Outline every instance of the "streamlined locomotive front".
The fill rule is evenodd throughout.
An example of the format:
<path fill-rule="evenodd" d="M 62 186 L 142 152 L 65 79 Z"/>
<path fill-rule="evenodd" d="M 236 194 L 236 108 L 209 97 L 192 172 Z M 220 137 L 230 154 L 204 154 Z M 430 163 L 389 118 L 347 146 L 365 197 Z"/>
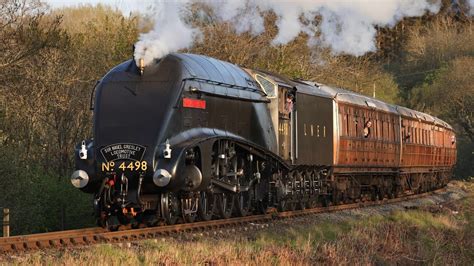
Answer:
<path fill-rule="evenodd" d="M 96 194 L 95 204 L 96 210 L 111 212 L 133 212 L 141 207 L 140 200 L 141 189 L 144 183 L 152 181 L 154 164 L 156 160 L 155 156 L 160 153 L 172 153 L 168 144 L 158 145 L 168 125 L 170 113 L 174 111 L 173 106 L 180 94 L 180 69 L 170 69 L 174 64 L 162 64 L 163 69 L 150 69 L 158 75 L 141 75 L 133 61 L 129 60 L 116 67 L 106 74 L 95 88 L 94 99 L 93 127 L 94 139 L 81 141 L 76 149 L 76 170 L 71 177 L 73 185 L 87 192 Z"/>
<path fill-rule="evenodd" d="M 248 74 L 236 66 L 206 57 L 186 54 L 174 54 L 163 58 L 155 64 L 149 66 L 143 71 L 131 60 L 119 65 L 104 76 L 95 89 L 93 139 L 83 141 L 76 147 L 76 169 L 71 178 L 73 185 L 86 192 L 96 194 L 94 203 L 98 218 L 105 222 L 109 216 L 116 216 L 120 219 L 129 218 L 146 210 L 159 209 L 160 201 L 159 195 L 164 195 L 166 202 L 168 192 L 180 192 L 181 198 L 192 199 L 211 184 L 212 158 L 217 139 L 233 139 L 272 150 L 276 150 L 276 139 L 266 104 L 265 94 L 259 89 Z M 221 183 L 219 185 L 232 189 L 235 185 Z M 219 67 L 220 71 L 210 71 Z"/>

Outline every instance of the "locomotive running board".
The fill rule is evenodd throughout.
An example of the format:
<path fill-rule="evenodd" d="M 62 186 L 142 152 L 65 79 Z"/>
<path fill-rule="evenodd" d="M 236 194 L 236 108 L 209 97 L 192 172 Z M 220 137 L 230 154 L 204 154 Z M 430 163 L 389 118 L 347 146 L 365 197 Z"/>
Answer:
<path fill-rule="evenodd" d="M 223 181 L 215 179 L 211 179 L 211 183 L 224 189 L 236 193 L 243 191 L 248 191 L 250 187 L 246 186 L 242 186 L 234 185 L 230 183 Z"/>

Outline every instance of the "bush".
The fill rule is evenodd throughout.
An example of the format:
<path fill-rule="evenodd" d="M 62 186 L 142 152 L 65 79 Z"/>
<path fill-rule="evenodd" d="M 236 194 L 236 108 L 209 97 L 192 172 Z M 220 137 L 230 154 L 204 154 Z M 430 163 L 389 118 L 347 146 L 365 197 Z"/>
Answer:
<path fill-rule="evenodd" d="M 11 235 L 25 234 L 66 229 L 87 227 L 94 225 L 94 219 L 92 213 L 92 196 L 81 192 L 73 187 L 67 179 L 58 177 L 51 174 L 42 172 L 40 168 L 16 164 L 15 160 L 13 156 L 5 156 L 0 161 L 0 207 L 6 208 L 10 208 L 11 231 Z"/>

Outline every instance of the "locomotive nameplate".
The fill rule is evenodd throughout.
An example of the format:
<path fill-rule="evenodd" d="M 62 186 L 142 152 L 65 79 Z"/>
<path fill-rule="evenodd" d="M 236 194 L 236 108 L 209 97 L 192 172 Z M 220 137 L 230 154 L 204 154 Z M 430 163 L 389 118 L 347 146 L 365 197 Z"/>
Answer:
<path fill-rule="evenodd" d="M 104 147 L 100 150 L 102 155 L 107 162 L 118 160 L 128 160 L 141 161 L 143 158 L 146 148 L 146 147 L 137 144 L 129 143 L 115 143 L 117 144 L 112 144 Z"/>

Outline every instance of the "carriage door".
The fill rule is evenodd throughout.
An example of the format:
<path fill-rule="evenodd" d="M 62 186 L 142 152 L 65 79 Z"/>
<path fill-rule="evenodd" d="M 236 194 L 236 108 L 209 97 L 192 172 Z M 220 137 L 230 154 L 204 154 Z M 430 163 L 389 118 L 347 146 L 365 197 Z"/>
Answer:
<path fill-rule="evenodd" d="M 294 95 L 291 89 L 284 87 L 278 86 L 278 119 L 279 125 L 278 130 L 279 150 L 279 154 L 284 160 L 289 161 L 292 159 L 292 147 L 294 147 L 294 143 L 293 146 L 291 140 L 292 134 L 292 119 L 291 115 L 294 108 Z"/>

